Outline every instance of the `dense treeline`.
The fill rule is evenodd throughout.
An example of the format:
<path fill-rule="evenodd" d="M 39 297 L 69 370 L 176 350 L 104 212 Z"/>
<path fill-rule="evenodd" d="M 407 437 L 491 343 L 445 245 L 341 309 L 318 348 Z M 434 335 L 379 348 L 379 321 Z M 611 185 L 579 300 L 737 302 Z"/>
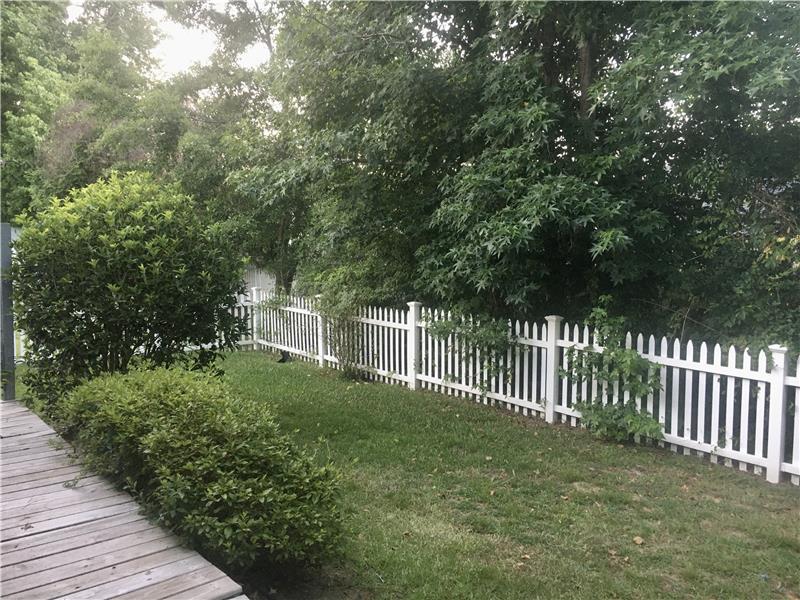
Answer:
<path fill-rule="evenodd" d="M 14 2 L 3 6 L 3 214 L 16 214 L 116 170 L 144 170 L 181 184 L 216 219 L 223 220 L 248 254 L 275 272 L 281 285 L 331 293 L 346 291 L 354 301 L 398 303 L 414 298 L 497 316 L 539 317 L 552 312 L 581 319 L 603 294 L 613 296 L 615 310 L 644 331 L 723 340 L 782 341 L 800 347 L 800 7 L 790 3 L 467 3 L 459 2 L 270 4 L 248 0 L 220 6 L 207 2 L 158 3 L 159 9 L 137 4 L 88 2 L 80 19 L 68 24 L 63 4 Z M 210 63 L 163 83 L 153 79 L 151 51 L 158 35 L 149 13 L 212 29 L 220 43 Z M 269 59 L 257 69 L 242 69 L 237 59 L 257 42 L 266 45 Z"/>

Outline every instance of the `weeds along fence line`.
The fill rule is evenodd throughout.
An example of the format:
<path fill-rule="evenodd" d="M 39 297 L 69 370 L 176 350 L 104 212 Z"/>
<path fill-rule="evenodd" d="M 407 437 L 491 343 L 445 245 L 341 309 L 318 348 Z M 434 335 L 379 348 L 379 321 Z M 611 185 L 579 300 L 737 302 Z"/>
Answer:
<path fill-rule="evenodd" d="M 581 415 L 574 405 L 580 402 L 620 403 L 631 400 L 630 393 L 617 383 L 594 377 L 577 380 L 567 375 L 570 348 L 593 352 L 602 351 L 589 328 L 567 323 L 559 316 L 547 316 L 544 323 L 509 322 L 509 335 L 515 341 L 502 356 L 484 356 L 456 333 L 445 337 L 432 335 L 431 324 L 453 318 L 448 311 L 423 307 L 419 302 L 409 302 L 407 310 L 369 306 L 356 310 L 352 322 L 359 338 L 355 359 L 356 366 L 369 379 L 470 398 L 485 404 L 499 404 L 522 414 L 541 417 L 550 423 L 562 422 L 579 427 Z M 784 478 L 800 486 L 800 356 L 789 360 L 786 349 L 775 345 L 751 355 L 750 349 L 670 340 L 627 334 L 625 342 L 659 370 L 660 390 L 632 400 L 659 420 L 664 434 L 660 443 L 685 454 L 696 454 L 741 470 L 750 470 L 775 483 Z M 339 360 L 331 343 L 335 335 L 325 316 L 316 310 L 314 299 L 299 297 L 278 298 L 254 287 L 249 300 L 243 300 L 241 308 L 250 319 L 252 334 L 240 342 L 255 349 L 276 349 L 323 366 L 338 368 Z"/>

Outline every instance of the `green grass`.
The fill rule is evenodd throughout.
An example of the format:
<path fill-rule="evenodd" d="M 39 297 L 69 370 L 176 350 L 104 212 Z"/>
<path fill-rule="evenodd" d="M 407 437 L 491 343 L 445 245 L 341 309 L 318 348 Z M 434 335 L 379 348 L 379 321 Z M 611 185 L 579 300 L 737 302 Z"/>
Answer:
<path fill-rule="evenodd" d="M 381 384 L 345 382 L 335 373 L 301 362 L 278 364 L 270 354 L 238 352 L 225 360 L 226 379 L 239 394 L 270 404 L 284 428 L 299 443 L 336 464 L 342 476 L 342 505 L 345 527 L 341 553 L 312 574 L 317 583 L 305 586 L 292 579 L 272 584 L 271 598 L 401 598 L 506 599 L 557 598 L 797 598 L 800 594 L 800 490 L 789 485 L 770 486 L 763 479 L 656 448 L 615 445 L 596 440 L 583 430 L 547 424 L 461 399 Z"/>

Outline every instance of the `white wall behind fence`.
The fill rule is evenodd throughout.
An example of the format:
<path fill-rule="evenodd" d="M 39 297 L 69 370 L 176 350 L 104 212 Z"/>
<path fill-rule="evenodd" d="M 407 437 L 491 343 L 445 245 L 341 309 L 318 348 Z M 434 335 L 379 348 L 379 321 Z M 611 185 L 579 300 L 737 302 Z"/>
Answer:
<path fill-rule="evenodd" d="M 665 435 L 662 443 L 682 453 L 708 456 L 711 461 L 765 475 L 768 481 L 777 482 L 783 477 L 800 486 L 800 356 L 790 360 L 784 347 L 770 346 L 768 352 L 699 343 L 628 335 L 625 343 L 657 367 L 661 385 L 659 392 L 632 400 L 658 419 Z M 375 380 L 476 399 L 487 404 L 499 403 L 517 412 L 578 426 L 581 414 L 573 405 L 584 400 L 611 403 L 631 401 L 629 393 L 618 383 L 591 378 L 581 381 L 562 376 L 561 367 L 567 368 L 568 348 L 598 349 L 591 331 L 550 315 L 543 323 L 509 322 L 509 335 L 516 341 L 504 356 L 482 356 L 456 334 L 444 339 L 432 336 L 428 324 L 453 317 L 446 311 L 422 307 L 418 302 L 410 302 L 407 309 L 368 307 L 358 310 L 356 321 L 360 336 L 358 367 Z M 339 362 L 332 349 L 330 325 L 314 308 L 313 299 L 292 296 L 275 303 L 272 295 L 256 287 L 238 310 L 249 319 L 252 335 L 242 339 L 242 345 L 276 349 L 335 368 Z"/>

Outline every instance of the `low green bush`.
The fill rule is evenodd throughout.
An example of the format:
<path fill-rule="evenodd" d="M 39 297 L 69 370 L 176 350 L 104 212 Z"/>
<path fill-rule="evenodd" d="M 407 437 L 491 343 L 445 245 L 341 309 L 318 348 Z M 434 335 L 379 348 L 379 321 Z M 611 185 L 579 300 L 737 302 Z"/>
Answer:
<path fill-rule="evenodd" d="M 597 437 L 616 442 L 624 442 L 629 441 L 638 435 L 646 438 L 658 440 L 664 438 L 660 423 L 649 414 L 646 410 L 640 409 L 633 402 L 613 404 L 604 404 L 597 402 L 585 402 L 583 403 L 575 403 L 574 408 L 580 411 L 582 424 Z"/>
<path fill-rule="evenodd" d="M 339 515 L 336 508 L 337 476 L 329 466 L 320 467 L 281 433 L 270 412 L 263 404 L 244 401 L 232 395 L 222 381 L 208 374 L 173 367 L 100 376 L 77 387 L 60 403 L 59 418 L 65 434 L 84 452 L 89 466 L 121 482 L 162 523 L 206 555 L 230 567 L 248 568 L 260 561 L 281 562 L 314 562 L 334 548 L 339 530 Z"/>

